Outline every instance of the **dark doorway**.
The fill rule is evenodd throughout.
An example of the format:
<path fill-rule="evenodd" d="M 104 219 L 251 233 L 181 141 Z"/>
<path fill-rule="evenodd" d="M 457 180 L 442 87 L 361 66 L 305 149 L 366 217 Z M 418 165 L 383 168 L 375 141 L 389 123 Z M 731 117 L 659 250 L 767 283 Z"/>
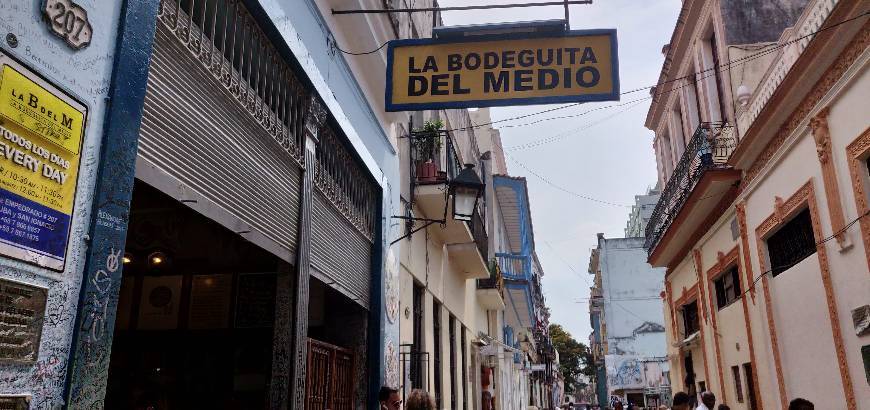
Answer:
<path fill-rule="evenodd" d="M 106 398 L 105 408 L 146 409 L 261 409 L 267 406 L 271 373 L 276 274 L 283 262 L 237 235 L 150 186 L 137 180 L 134 189 Z"/>

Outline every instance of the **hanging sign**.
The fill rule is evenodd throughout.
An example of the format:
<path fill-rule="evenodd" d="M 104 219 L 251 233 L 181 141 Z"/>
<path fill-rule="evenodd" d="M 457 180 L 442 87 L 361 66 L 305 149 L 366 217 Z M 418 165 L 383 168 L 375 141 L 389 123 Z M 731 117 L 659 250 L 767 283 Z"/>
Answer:
<path fill-rule="evenodd" d="M 79 167 L 80 155 L 86 118 L 86 108 L 58 89 L 14 62 L 0 55 L 0 254 L 59 271 L 64 268 Z"/>
<path fill-rule="evenodd" d="M 388 46 L 386 90 L 386 111 L 401 111 L 597 101 L 619 100 L 619 88 L 616 29 L 599 30 L 568 31 L 555 36 L 540 37 L 514 33 L 501 36 L 472 36 L 455 39 L 416 39 L 391 41 Z"/>

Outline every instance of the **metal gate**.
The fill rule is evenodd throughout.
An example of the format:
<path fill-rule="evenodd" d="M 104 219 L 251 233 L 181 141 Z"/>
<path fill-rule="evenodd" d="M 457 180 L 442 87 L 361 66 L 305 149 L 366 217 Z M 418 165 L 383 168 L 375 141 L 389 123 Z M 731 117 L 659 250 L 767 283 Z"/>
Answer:
<path fill-rule="evenodd" d="M 351 410 L 353 406 L 354 384 L 353 380 L 354 354 L 349 350 L 312 339 L 308 339 L 308 349 L 306 410 Z"/>

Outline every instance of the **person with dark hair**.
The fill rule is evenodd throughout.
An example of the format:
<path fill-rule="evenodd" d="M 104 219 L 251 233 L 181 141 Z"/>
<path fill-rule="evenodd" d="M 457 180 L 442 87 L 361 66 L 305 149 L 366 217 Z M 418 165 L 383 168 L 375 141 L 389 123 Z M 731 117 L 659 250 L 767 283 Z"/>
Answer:
<path fill-rule="evenodd" d="M 697 410 L 712 410 L 715 408 L 716 398 L 714 394 L 710 391 L 703 391 L 700 396 L 701 400 L 701 404 L 697 406 Z"/>
<path fill-rule="evenodd" d="M 724 404 L 720 404 L 717 409 L 718 410 L 730 410 L 730 407 L 728 405 Z"/>
<path fill-rule="evenodd" d="M 417 389 L 412 391 L 408 397 L 406 410 L 436 410 L 436 405 L 433 399 L 430 394 L 423 390 Z"/>
<path fill-rule="evenodd" d="M 689 406 L 690 404 L 690 400 L 689 395 L 683 392 L 677 392 L 672 399 L 672 405 L 671 410 L 690 410 Z"/>
<path fill-rule="evenodd" d="M 789 403 L 788 410 L 814 410 L 814 404 L 808 400 L 801 398 L 797 398 L 793 400 Z"/>
<path fill-rule="evenodd" d="M 402 402 L 397 389 L 386 386 L 382 386 L 379 392 L 378 397 L 380 405 L 380 410 L 399 410 L 401 406 Z"/>

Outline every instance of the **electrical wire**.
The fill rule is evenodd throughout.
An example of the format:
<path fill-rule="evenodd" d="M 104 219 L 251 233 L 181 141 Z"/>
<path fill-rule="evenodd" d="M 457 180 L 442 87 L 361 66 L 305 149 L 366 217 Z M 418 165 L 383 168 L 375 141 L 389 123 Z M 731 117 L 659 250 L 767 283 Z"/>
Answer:
<path fill-rule="evenodd" d="M 790 264 L 774 267 L 759 274 L 746 289 L 741 293 L 740 298 L 744 298 L 746 294 L 752 290 L 763 277 L 776 271 L 782 272 L 789 269 L 797 264 L 805 258 L 805 257 L 797 261 Z M 870 215 L 870 211 L 869 211 L 855 218 L 838 231 L 827 237 L 813 244 L 817 246 L 821 245 L 835 238 L 846 231 L 852 226 L 860 221 L 861 219 Z M 812 255 L 810 254 L 806 256 Z"/>
<path fill-rule="evenodd" d="M 625 95 L 647 90 L 701 75 L 712 72 L 697 80 L 706 78 L 717 73 L 724 73 L 732 68 L 772 53 L 788 46 L 825 31 L 870 15 L 870 10 L 848 19 L 843 20 L 821 28 L 815 31 L 794 39 L 750 55 L 744 56 L 720 66 L 709 68 L 683 76 L 660 82 L 654 85 L 636 88 L 631 90 L 619 93 Z M 528 114 L 488 122 L 469 127 L 463 127 L 451 129 L 446 131 L 462 131 L 486 126 L 509 121 L 513 121 L 543 114 L 580 105 L 581 103 L 573 103 L 566 105 L 548 109 Z M 653 98 L 678 90 L 687 85 L 677 87 L 673 87 L 669 90 L 657 91 Z"/>
<path fill-rule="evenodd" d="M 331 44 L 334 49 L 342 53 L 356 56 L 367 55 L 375 53 L 379 51 L 389 44 L 390 40 L 385 42 L 375 49 L 369 51 L 361 52 L 352 52 L 344 50 L 339 47 L 334 40 Z"/>

